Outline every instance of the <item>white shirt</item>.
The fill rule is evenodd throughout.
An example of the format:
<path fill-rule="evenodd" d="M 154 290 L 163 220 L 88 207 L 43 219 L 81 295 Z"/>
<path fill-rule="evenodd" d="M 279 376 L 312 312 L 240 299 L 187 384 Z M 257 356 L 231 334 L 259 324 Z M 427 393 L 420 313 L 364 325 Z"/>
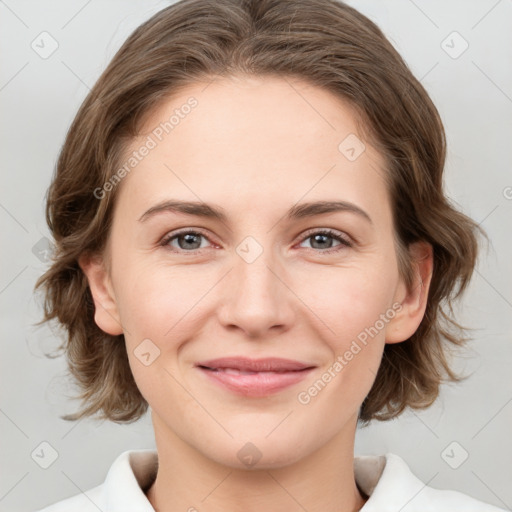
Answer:
<path fill-rule="evenodd" d="M 505 510 L 485 503 L 458 491 L 434 489 L 426 485 L 413 474 L 403 459 L 396 454 L 388 453 L 384 456 L 359 456 L 354 458 L 354 471 L 357 484 L 369 497 L 360 512 L 505 512 Z M 153 450 L 130 450 L 121 453 L 113 463 L 103 483 L 83 493 L 73 496 L 38 511 L 39 512 L 122 512 L 155 512 L 145 493 L 155 479 L 158 466 L 157 452 Z"/>

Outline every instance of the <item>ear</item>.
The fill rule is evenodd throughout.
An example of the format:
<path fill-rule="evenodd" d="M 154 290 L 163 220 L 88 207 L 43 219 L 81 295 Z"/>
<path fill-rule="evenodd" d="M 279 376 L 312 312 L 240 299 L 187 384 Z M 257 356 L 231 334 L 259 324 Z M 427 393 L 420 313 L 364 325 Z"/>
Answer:
<path fill-rule="evenodd" d="M 412 243 L 408 249 L 412 259 L 412 263 L 414 271 L 414 281 L 410 290 L 407 289 L 402 279 L 395 295 L 395 302 L 401 303 L 402 307 L 396 314 L 394 318 L 390 321 L 386 329 L 386 343 L 398 343 L 409 339 L 417 330 L 424 316 L 425 310 L 427 305 L 428 293 L 431 281 L 433 268 L 433 247 L 427 242 L 421 242 Z"/>
<path fill-rule="evenodd" d="M 103 257 L 96 255 L 83 254 L 79 259 L 79 265 L 87 278 L 95 306 L 95 321 L 99 328 L 108 334 L 115 335 L 123 334 L 123 329 L 121 323 L 117 305 L 110 277 L 106 268 Z"/>

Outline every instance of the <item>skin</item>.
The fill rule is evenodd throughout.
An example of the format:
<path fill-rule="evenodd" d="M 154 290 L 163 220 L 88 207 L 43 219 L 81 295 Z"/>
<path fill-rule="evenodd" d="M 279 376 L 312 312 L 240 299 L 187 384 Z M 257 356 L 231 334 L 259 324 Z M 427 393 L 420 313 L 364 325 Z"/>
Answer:
<path fill-rule="evenodd" d="M 131 369 L 140 391 L 150 405 L 159 461 L 158 475 L 147 496 L 156 511 L 185 511 L 193 507 L 202 511 L 359 511 L 366 501 L 356 487 L 353 470 L 354 442 L 358 410 L 374 381 L 386 343 L 401 343 L 416 331 L 424 314 L 432 269 L 432 247 L 422 242 L 410 248 L 415 261 L 415 287 L 407 291 L 398 271 L 393 235 L 391 207 L 383 176 L 384 160 L 366 140 L 366 150 L 352 162 L 337 147 L 351 132 L 361 139 L 351 107 L 326 91 L 296 79 L 231 77 L 190 86 L 152 112 L 139 140 L 134 140 L 129 152 L 139 147 L 149 133 L 193 95 L 199 103 L 120 183 L 111 233 L 104 255 L 84 255 L 79 263 L 87 276 L 96 306 L 95 321 L 107 334 L 124 334 Z M 306 380 L 271 396 L 261 398 L 241 397 L 211 382 L 193 366 L 201 360 L 236 355 L 257 358 L 271 356 L 298 360 L 317 366 Z M 396 302 L 402 307 L 385 326 L 308 404 L 301 404 L 296 396 L 317 381 L 360 333 L 375 323 Z M 170 198 L 215 204 L 225 211 L 227 222 L 167 210 L 139 221 L 146 210 Z M 342 210 L 288 221 L 285 214 L 294 204 L 321 200 L 344 200 L 355 204 L 370 215 L 372 224 L 359 215 Z M 161 354 L 146 367 L 133 352 L 145 338 L 159 348 Z M 257 241 L 263 252 L 249 264 L 236 250 L 248 235 Z M 191 248 L 181 237 L 162 245 L 162 238 L 184 227 L 203 233 Z M 249 468 L 236 454 L 250 441 L 262 456 Z M 350 248 L 329 237 L 317 243 L 312 235 L 329 227 L 354 244 Z"/>

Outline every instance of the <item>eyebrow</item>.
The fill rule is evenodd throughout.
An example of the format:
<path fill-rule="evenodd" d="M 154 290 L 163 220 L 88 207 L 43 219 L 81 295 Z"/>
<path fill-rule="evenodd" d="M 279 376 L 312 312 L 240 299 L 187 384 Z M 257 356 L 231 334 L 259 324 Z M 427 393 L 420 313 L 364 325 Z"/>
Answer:
<path fill-rule="evenodd" d="M 207 218 L 212 218 L 227 224 L 227 217 L 222 208 L 202 202 L 174 200 L 170 199 L 162 202 L 148 209 L 139 219 L 142 223 L 157 214 L 164 212 L 175 212 Z M 285 215 L 288 220 L 300 219 L 328 213 L 339 212 L 349 212 L 357 215 L 363 218 L 371 224 L 373 224 L 372 220 L 368 213 L 356 205 L 352 203 L 344 201 L 318 201 L 294 205 Z"/>

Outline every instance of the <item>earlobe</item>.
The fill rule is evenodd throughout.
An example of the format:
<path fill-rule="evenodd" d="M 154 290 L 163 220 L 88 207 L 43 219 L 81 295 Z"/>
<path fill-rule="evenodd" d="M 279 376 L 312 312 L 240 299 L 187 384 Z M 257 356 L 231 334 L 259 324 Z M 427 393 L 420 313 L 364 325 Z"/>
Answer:
<path fill-rule="evenodd" d="M 418 328 L 424 316 L 427 304 L 429 290 L 432 277 L 433 267 L 433 247 L 427 242 L 415 242 L 409 247 L 414 273 L 414 282 L 411 289 L 407 290 L 403 281 L 398 288 L 396 300 L 401 303 L 402 307 L 388 326 L 386 330 L 386 343 L 398 343 L 406 340 L 410 338 Z"/>
<path fill-rule="evenodd" d="M 123 329 L 121 323 L 117 305 L 110 278 L 102 257 L 97 255 L 88 255 L 82 255 L 79 259 L 79 265 L 87 278 L 93 299 L 95 308 L 95 321 L 98 327 L 108 334 L 115 335 L 123 334 Z"/>

